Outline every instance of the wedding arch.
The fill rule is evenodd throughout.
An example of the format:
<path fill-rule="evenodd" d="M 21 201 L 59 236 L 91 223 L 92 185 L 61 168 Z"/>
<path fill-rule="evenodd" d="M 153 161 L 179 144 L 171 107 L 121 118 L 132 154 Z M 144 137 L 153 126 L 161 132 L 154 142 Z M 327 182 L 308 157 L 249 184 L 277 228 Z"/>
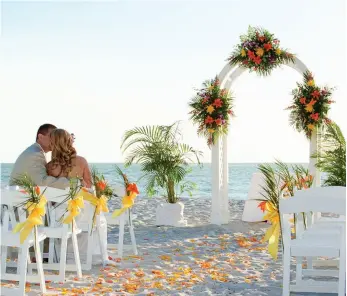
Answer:
<path fill-rule="evenodd" d="M 228 160 L 227 156 L 228 146 L 228 135 L 224 134 L 223 136 L 218 138 L 211 149 L 212 153 L 212 157 L 211 161 L 212 165 L 212 200 L 211 223 L 214 224 L 227 224 L 229 220 L 228 176 Z M 241 66 L 233 66 L 227 63 L 219 74 L 218 77 L 221 87 L 230 90 L 233 84 L 247 69 Z M 316 180 L 315 186 L 320 186 L 319 179 L 320 181 L 319 172 L 315 166 L 316 160 L 310 157 L 313 153 L 317 151 L 318 144 L 317 129 L 312 134 L 309 145 L 309 170 L 314 177 L 315 182 Z M 302 75 L 308 71 L 307 66 L 298 58 L 294 56 L 294 61 L 284 64 L 285 65 L 295 70 Z"/>
<path fill-rule="evenodd" d="M 320 186 L 320 174 L 316 167 L 316 159 L 310 156 L 318 151 L 320 130 L 323 125 L 331 122 L 327 115 L 330 108 L 332 89 L 326 87 L 322 88 L 316 85 L 312 74 L 301 60 L 287 50 L 280 47 L 280 41 L 268 31 L 261 28 L 249 27 L 247 34 L 240 36 L 240 44 L 237 44 L 222 71 L 214 79 L 204 82 L 203 86 L 190 101 L 189 105 L 192 109 L 190 113 L 194 123 L 198 125 L 198 134 L 203 135 L 207 140 L 207 144 L 211 147 L 212 153 L 212 201 L 211 224 L 225 224 L 229 222 L 228 197 L 228 177 L 227 140 L 230 118 L 234 115 L 233 108 L 233 98 L 230 91 L 233 84 L 241 74 L 247 71 L 254 72 L 261 76 L 269 76 L 274 69 L 283 65 L 293 69 L 303 76 L 303 81 L 292 91 L 293 99 L 292 104 L 287 108 L 290 112 L 290 123 L 297 131 L 305 133 L 307 138 L 310 142 L 308 154 L 309 162 L 308 170 L 315 180 L 313 186 Z"/>

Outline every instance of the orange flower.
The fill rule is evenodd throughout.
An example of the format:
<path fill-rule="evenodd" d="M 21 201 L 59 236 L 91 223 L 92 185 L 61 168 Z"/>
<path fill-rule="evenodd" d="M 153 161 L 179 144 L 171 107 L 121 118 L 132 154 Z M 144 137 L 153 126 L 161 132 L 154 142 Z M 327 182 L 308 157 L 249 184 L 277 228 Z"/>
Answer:
<path fill-rule="evenodd" d="M 308 112 L 312 113 L 313 111 L 313 106 L 316 102 L 316 100 L 311 99 L 311 100 L 306 106 L 305 110 Z"/>
<path fill-rule="evenodd" d="M 217 108 L 221 107 L 223 103 L 221 99 L 217 98 L 219 99 L 215 99 L 213 105 Z"/>
<path fill-rule="evenodd" d="M 272 48 L 272 44 L 271 43 L 268 43 L 264 44 L 264 48 L 267 52 L 268 51 Z"/>
<path fill-rule="evenodd" d="M 320 93 L 318 90 L 315 90 L 315 91 L 311 93 L 312 97 L 317 99 L 318 97 L 319 99 Z"/>
<path fill-rule="evenodd" d="M 306 99 L 307 98 L 303 97 L 301 98 L 300 99 L 300 103 L 302 104 L 306 104 Z"/>
<path fill-rule="evenodd" d="M 257 39 L 259 39 L 259 41 L 264 42 L 265 40 L 265 36 L 261 36 Z"/>
<path fill-rule="evenodd" d="M 250 59 L 251 57 L 251 59 L 255 57 L 255 55 L 253 51 L 249 50 L 248 50 L 247 54 Z"/>
<path fill-rule="evenodd" d="M 105 190 L 106 186 L 106 182 L 101 180 L 102 181 L 98 181 L 96 184 L 96 185 L 101 191 Z"/>
<path fill-rule="evenodd" d="M 39 194 L 40 196 L 40 189 L 37 185 L 35 188 L 35 191 L 38 196 Z"/>
<path fill-rule="evenodd" d="M 218 125 L 222 125 L 222 120 L 223 119 L 219 118 L 215 120 L 216 124 Z"/>
<path fill-rule="evenodd" d="M 211 116 L 207 116 L 207 118 L 205 120 L 205 124 L 212 124 L 214 121 L 212 117 Z"/>
<path fill-rule="evenodd" d="M 265 201 L 263 201 L 259 203 L 258 208 L 260 208 L 264 214 L 266 207 L 266 203 L 268 202 Z"/>
<path fill-rule="evenodd" d="M 127 191 L 133 192 L 134 193 L 139 194 L 139 192 L 136 184 L 134 183 L 130 183 L 127 187 Z"/>

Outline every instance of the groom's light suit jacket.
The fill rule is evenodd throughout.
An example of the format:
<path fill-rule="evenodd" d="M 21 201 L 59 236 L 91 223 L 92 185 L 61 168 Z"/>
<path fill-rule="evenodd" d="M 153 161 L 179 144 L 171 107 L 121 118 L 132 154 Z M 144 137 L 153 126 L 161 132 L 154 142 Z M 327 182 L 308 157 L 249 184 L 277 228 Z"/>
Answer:
<path fill-rule="evenodd" d="M 41 186 L 47 186 L 62 189 L 69 187 L 69 180 L 63 177 L 59 178 L 52 177 L 47 175 L 46 166 L 46 161 L 45 154 L 41 147 L 38 143 L 34 143 L 20 154 L 15 163 L 12 170 L 10 178 L 10 185 L 16 185 L 13 183 L 13 179 L 21 175 L 26 174 L 33 180 L 36 185 Z"/>

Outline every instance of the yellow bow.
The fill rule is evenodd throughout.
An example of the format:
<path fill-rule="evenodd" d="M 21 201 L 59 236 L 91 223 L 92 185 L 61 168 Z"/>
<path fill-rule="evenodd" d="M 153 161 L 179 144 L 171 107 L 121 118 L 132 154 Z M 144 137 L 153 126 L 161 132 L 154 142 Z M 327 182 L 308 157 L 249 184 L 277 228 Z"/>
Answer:
<path fill-rule="evenodd" d="M 117 209 L 113 212 L 112 217 L 115 218 L 119 216 L 124 213 L 127 209 L 131 208 L 134 204 L 134 201 L 137 195 L 137 194 L 133 192 L 132 191 L 130 195 L 125 195 L 122 200 L 122 207 L 121 209 Z"/>
<path fill-rule="evenodd" d="M 42 218 L 45 214 L 45 206 L 47 202 L 46 198 L 42 195 L 38 203 L 28 202 L 26 206 L 27 211 L 28 209 L 29 215 L 25 222 L 19 223 L 17 224 L 13 230 L 13 234 L 14 233 L 20 232 L 20 243 L 23 244 L 26 239 L 31 232 L 34 227 L 35 226 L 44 224 Z"/>
<path fill-rule="evenodd" d="M 268 246 L 268 250 L 271 256 L 277 261 L 280 230 L 280 220 L 278 212 L 276 208 L 275 209 L 271 202 L 267 202 L 266 205 L 266 209 L 267 213 L 264 217 L 263 220 L 265 220 L 270 221 L 272 225 L 271 226 L 267 231 L 263 239 L 263 242 L 269 241 Z"/>
<path fill-rule="evenodd" d="M 104 212 L 109 212 L 109 210 L 107 206 L 107 199 L 104 195 L 99 198 L 92 194 L 86 191 L 82 190 L 81 191 L 80 193 L 82 197 L 83 195 L 84 200 L 88 201 L 93 205 L 96 207 L 96 215 L 99 215 L 101 211 Z"/>
<path fill-rule="evenodd" d="M 73 218 L 74 218 L 80 214 L 80 209 L 85 207 L 84 206 L 83 196 L 79 195 L 77 197 L 73 199 L 68 201 L 68 206 L 69 216 L 64 219 L 63 222 L 63 223 L 68 224 L 72 222 Z"/>

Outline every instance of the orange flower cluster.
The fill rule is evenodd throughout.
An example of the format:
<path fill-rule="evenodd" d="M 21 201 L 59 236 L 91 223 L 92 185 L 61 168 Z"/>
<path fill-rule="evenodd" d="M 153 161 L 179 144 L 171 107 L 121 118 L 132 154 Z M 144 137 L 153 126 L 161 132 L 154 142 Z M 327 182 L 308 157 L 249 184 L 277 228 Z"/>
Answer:
<path fill-rule="evenodd" d="M 306 72 L 304 75 L 304 83 L 298 83 L 298 88 L 292 91 L 293 98 L 293 104 L 286 109 L 291 111 L 290 117 L 292 125 L 299 131 L 304 131 L 307 137 L 310 138 L 314 130 L 323 123 L 329 124 L 331 122 L 327 115 L 330 108 L 330 104 L 334 102 L 330 98 L 332 94 L 332 89 L 325 87 L 326 88 L 321 88 L 315 85 L 315 81 L 311 72 Z"/>
<path fill-rule="evenodd" d="M 227 133 L 229 123 L 230 115 L 233 115 L 232 106 L 232 99 L 229 93 L 226 89 L 221 89 L 219 80 L 217 77 L 204 83 L 204 88 L 198 91 L 196 95 L 188 105 L 193 109 L 190 113 L 194 123 L 198 124 L 198 134 L 205 136 L 208 140 L 208 145 L 214 144 L 216 139 L 223 134 Z"/>

